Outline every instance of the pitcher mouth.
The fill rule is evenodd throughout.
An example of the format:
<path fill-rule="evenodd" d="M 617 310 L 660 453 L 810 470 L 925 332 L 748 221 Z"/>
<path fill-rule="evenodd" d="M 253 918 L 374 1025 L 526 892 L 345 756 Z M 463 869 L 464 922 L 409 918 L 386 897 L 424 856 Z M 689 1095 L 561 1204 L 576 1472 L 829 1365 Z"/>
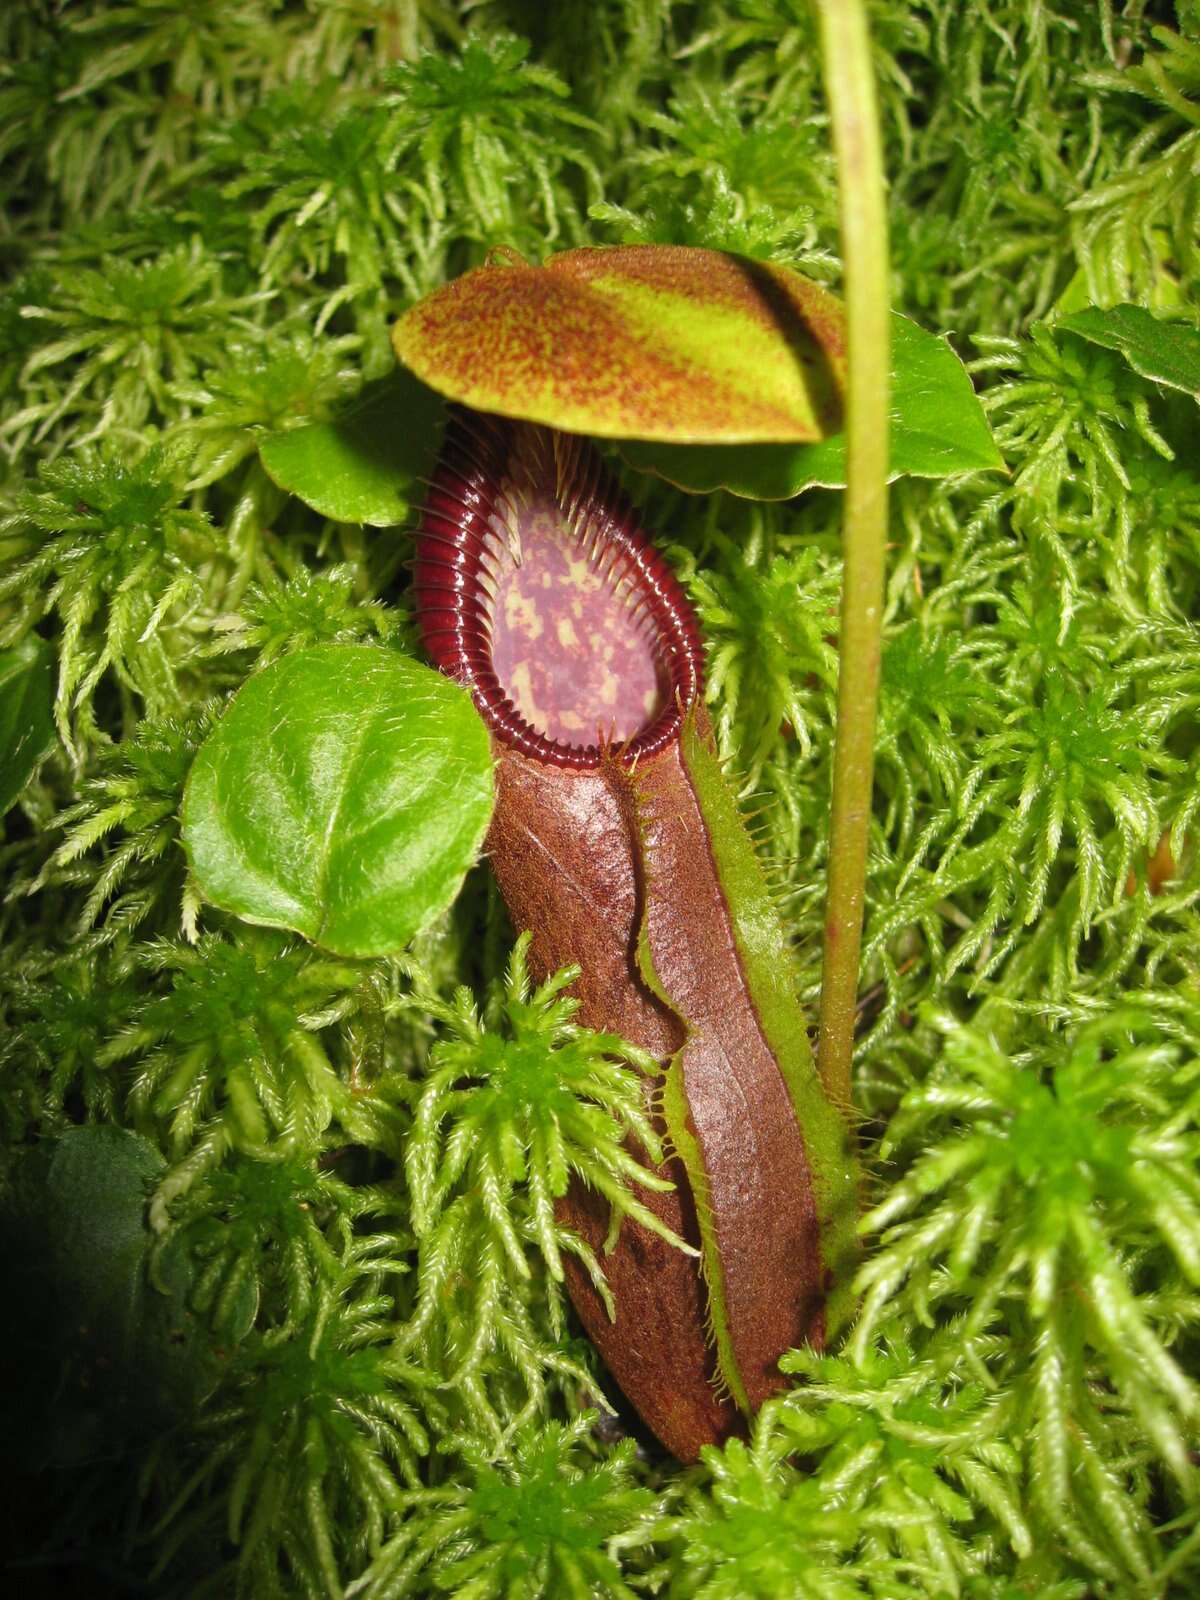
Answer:
<path fill-rule="evenodd" d="M 642 531 L 632 507 L 593 447 L 577 435 L 452 407 L 443 446 L 418 523 L 414 586 L 422 640 L 434 664 L 469 688 L 484 719 L 500 741 L 535 759 L 565 768 L 590 769 L 611 758 L 627 764 L 661 749 L 678 734 L 683 716 L 702 691 L 703 648 L 695 613 L 677 580 Z"/>

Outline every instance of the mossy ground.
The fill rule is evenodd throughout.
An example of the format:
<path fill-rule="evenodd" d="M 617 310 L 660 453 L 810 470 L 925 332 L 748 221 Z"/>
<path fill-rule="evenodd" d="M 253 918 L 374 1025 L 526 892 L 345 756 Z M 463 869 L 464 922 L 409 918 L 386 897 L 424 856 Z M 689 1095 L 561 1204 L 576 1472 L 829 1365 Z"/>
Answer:
<path fill-rule="evenodd" d="M 1200 497 L 1196 402 L 1055 325 L 1066 312 L 1130 301 L 1193 323 L 1200 312 L 1200 8 L 1191 0 L 874 0 L 872 13 L 890 186 L 895 303 L 971 362 L 1009 471 L 895 486 L 857 1091 L 873 1194 L 864 1317 L 840 1353 L 795 1356 L 796 1391 L 739 1444 L 684 1474 L 611 1422 L 586 1419 L 602 1383 L 563 1309 L 547 1207 L 564 1159 L 547 1135 L 563 1093 L 612 1156 L 622 1113 L 529 1068 L 529 1050 L 587 1065 L 554 996 L 502 984 L 512 940 L 483 873 L 405 962 L 338 962 L 204 908 L 187 878 L 176 817 L 190 759 L 224 701 L 258 664 L 308 643 L 370 639 L 409 649 L 404 534 L 328 523 L 274 487 L 256 453 L 265 433 L 323 418 L 391 364 L 387 326 L 407 304 L 503 243 L 538 261 L 551 248 L 631 239 L 706 244 L 779 258 L 837 287 L 836 192 L 808 0 L 314 1 L 27 0 L 0 10 L 0 447 L 0 649 L 36 631 L 55 651 L 57 745 L 4 823 L 3 1111 L 10 1338 L 18 1381 L 7 1433 L 9 1582 L 26 1594 L 563 1596 L 1188 1596 L 1200 1585 L 1197 1350 L 1200 1313 L 1200 921 L 1197 916 Z M 817 985 L 835 651 L 839 496 L 822 490 L 774 507 L 637 483 L 631 484 L 700 606 L 711 648 L 713 721 L 745 788 L 813 996 Z M 79 1128 L 128 1129 L 127 1184 L 103 1188 Z M 476 1050 L 475 1090 L 429 1091 Z M 436 1190 L 410 1204 L 405 1171 Z M 503 1181 L 471 1187 L 488 1160 Z"/>

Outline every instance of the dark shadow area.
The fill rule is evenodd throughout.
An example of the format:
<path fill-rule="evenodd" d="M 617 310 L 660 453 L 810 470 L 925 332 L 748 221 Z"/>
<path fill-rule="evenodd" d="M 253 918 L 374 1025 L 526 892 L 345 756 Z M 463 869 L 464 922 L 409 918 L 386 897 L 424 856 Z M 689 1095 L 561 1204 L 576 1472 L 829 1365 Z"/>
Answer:
<path fill-rule="evenodd" d="M 0 1195 L 0 1276 L 8 1295 L 0 1325 L 0 1369 L 6 1374 L 0 1406 L 0 1589 L 26 1600 L 123 1600 L 150 1595 L 160 1600 L 193 1592 L 196 1585 L 147 1576 L 153 1553 L 139 1541 L 131 1510 L 137 1503 L 136 1479 L 151 1444 L 171 1438 L 211 1383 L 210 1359 L 178 1292 L 157 1293 L 145 1281 L 144 1189 L 154 1164 L 141 1140 L 116 1128 L 79 1128 L 13 1162 Z M 148 1520 L 157 1501 L 152 1482 L 146 1495 Z"/>
<path fill-rule="evenodd" d="M 779 334 L 797 363 L 804 371 L 822 433 L 827 435 L 840 431 L 845 423 L 842 391 L 825 350 L 815 338 L 811 324 L 799 314 L 795 306 L 766 265 L 751 258 L 735 257 L 736 263 L 769 313 Z"/>

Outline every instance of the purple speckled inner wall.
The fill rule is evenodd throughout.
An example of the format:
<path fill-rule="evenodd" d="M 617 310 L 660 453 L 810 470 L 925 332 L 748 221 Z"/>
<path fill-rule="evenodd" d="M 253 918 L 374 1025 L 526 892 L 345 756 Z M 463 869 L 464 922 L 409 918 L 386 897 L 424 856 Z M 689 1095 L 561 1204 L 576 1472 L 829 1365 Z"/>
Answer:
<path fill-rule="evenodd" d="M 510 509 L 507 528 L 492 525 L 498 535 L 490 552 L 496 580 L 490 618 L 493 670 L 517 710 L 535 729 L 567 743 L 613 742 L 627 739 L 651 722 L 664 705 L 668 678 L 653 646 L 650 629 L 627 579 L 602 567 L 603 549 L 567 526 L 551 492 L 538 488 L 521 493 L 509 482 L 503 497 Z"/>
<path fill-rule="evenodd" d="M 678 734 L 686 710 L 702 692 L 703 647 L 693 610 L 665 561 L 641 532 L 635 514 L 588 440 L 451 407 L 443 449 L 421 516 L 413 578 L 423 642 L 436 665 L 470 687 L 478 708 L 499 741 L 539 761 L 580 771 L 598 768 L 610 754 L 626 765 L 663 748 Z"/>

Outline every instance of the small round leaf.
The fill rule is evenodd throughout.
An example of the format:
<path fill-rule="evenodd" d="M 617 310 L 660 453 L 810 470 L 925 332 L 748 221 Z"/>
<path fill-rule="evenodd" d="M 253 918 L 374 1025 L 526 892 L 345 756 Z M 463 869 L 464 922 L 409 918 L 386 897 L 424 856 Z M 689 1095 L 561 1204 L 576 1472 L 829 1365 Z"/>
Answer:
<path fill-rule="evenodd" d="M 1132 304 L 1120 304 L 1107 308 L 1089 306 L 1058 321 L 1057 327 L 1071 332 L 1089 342 L 1120 353 L 1136 373 L 1156 383 L 1186 392 L 1200 402 L 1200 331 L 1185 322 L 1157 317 L 1144 307 Z"/>
<path fill-rule="evenodd" d="M 215 904 L 251 922 L 292 929 L 340 956 L 368 957 L 397 952 L 451 903 L 481 847 L 494 800 L 489 736 L 466 691 L 443 675 L 400 654 L 372 646 L 326 645 L 287 655 L 247 681 L 199 751 L 186 786 L 182 834 L 200 890 Z"/>
<path fill-rule="evenodd" d="M 335 521 L 384 527 L 403 523 L 410 515 L 414 486 L 436 459 L 445 411 L 443 399 L 407 372 L 401 371 L 368 386 L 344 413 L 333 419 L 267 435 L 259 445 L 259 455 L 269 476 L 280 487 Z"/>

